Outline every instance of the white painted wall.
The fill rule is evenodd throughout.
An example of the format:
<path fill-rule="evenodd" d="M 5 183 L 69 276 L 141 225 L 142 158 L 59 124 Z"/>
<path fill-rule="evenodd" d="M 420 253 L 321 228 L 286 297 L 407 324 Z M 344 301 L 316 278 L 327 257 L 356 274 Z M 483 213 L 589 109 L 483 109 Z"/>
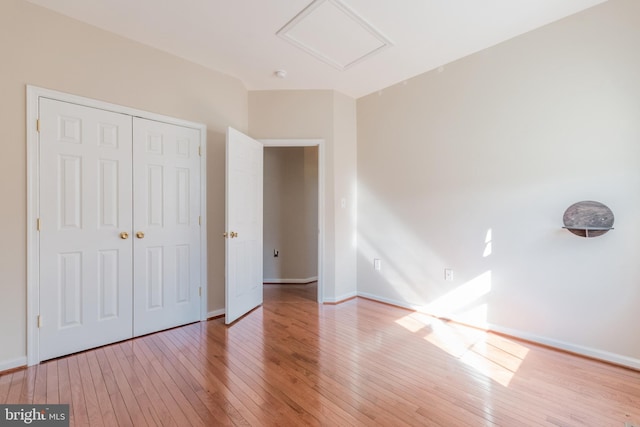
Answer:
<path fill-rule="evenodd" d="M 304 283 L 317 277 L 318 249 L 318 147 L 264 147 L 264 204 L 263 275 L 265 282 Z M 274 257 L 274 250 L 278 250 L 278 257 Z"/>
<path fill-rule="evenodd" d="M 614 0 L 410 80 L 358 100 L 358 293 L 421 309 L 429 312 L 496 329 L 640 368 L 640 339 L 636 328 L 640 303 L 640 133 L 640 1 Z M 583 199 L 605 202 L 616 214 L 615 230 L 601 237 L 586 240 L 561 229 L 563 211 L 570 205 Z M 444 282 L 444 268 L 453 268 L 455 282 Z M 382 259 L 382 271 L 373 270 L 373 258 Z"/>

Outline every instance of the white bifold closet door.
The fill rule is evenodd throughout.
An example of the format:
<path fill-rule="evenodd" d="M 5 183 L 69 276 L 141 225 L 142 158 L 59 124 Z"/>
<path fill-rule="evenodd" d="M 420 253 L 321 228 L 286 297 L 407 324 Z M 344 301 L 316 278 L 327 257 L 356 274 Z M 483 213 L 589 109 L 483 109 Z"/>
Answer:
<path fill-rule="evenodd" d="M 200 212 L 200 162 L 198 154 L 199 134 L 197 130 L 134 117 L 133 125 L 134 197 L 133 221 L 134 225 L 134 334 L 136 336 L 199 320 L 200 244 L 199 216 Z"/>
<path fill-rule="evenodd" d="M 132 233 L 132 122 L 129 116 L 47 99 L 40 99 L 40 142 L 39 163 L 40 199 L 40 310 L 41 326 L 39 332 L 40 359 L 44 360 L 131 337 L 133 317 L 132 284 L 132 262 L 133 248 L 130 240 L 121 239 L 121 233 Z"/>
<path fill-rule="evenodd" d="M 41 98 L 39 102 L 40 132 L 39 153 L 40 235 L 39 269 L 40 299 L 39 359 L 44 360 L 199 320 L 200 252 L 199 217 L 200 209 L 199 130 L 187 128 L 55 100 Z"/>

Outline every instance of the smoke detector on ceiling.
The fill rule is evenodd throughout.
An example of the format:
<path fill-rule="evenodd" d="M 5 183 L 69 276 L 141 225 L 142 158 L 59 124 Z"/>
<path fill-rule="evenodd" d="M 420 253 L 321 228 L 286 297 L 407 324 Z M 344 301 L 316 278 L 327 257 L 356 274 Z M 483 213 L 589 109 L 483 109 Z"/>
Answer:
<path fill-rule="evenodd" d="M 286 78 L 287 74 L 287 71 L 285 70 L 280 69 L 275 71 L 274 74 L 277 78 L 282 79 Z"/>

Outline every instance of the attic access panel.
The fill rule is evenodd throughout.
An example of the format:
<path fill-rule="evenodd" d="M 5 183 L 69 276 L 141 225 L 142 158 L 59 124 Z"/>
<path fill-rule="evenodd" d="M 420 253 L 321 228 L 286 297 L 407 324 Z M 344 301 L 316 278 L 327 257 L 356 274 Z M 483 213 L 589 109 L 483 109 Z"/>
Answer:
<path fill-rule="evenodd" d="M 338 0 L 315 0 L 297 15 L 275 34 L 322 61 L 342 71 L 392 46 L 392 42 L 383 35 L 362 17 Z"/>

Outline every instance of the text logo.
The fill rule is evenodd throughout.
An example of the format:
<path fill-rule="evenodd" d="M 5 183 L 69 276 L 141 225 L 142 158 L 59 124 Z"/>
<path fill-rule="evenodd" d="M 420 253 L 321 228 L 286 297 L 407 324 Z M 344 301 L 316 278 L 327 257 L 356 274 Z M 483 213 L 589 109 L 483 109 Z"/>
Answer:
<path fill-rule="evenodd" d="M 69 427 L 69 404 L 41 405 L 30 405 L 12 404 L 10 405 L 0 405 L 0 427 L 19 426 L 56 427 Z"/>

